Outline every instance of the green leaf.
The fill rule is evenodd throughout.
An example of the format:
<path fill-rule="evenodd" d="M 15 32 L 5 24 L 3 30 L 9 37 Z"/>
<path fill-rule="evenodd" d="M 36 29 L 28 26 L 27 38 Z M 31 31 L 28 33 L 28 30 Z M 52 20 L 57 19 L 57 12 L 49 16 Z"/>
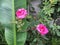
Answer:
<path fill-rule="evenodd" d="M 60 26 L 57 26 L 57 29 L 60 29 Z"/>
<path fill-rule="evenodd" d="M 26 39 L 27 33 L 28 32 L 16 32 L 17 28 L 16 30 L 16 24 L 11 22 L 15 22 L 16 21 L 15 16 L 15 11 L 19 9 L 20 8 L 25 8 L 26 10 L 26 0 L 0 0 L 0 21 L 3 25 L 4 27 L 5 25 L 5 38 L 8 44 L 9 45 L 24 45 Z M 27 22 L 23 20 L 25 24 L 24 25 L 22 28 L 23 31 L 27 29 L 28 25 L 28 23 Z"/>
<path fill-rule="evenodd" d="M 20 33 L 22 32 L 18 32 L 17 35 L 18 33 L 17 38 L 17 45 L 24 45 L 26 38 L 27 33 L 25 32 Z"/>
<path fill-rule="evenodd" d="M 11 7 L 13 6 L 11 6 L 12 3 L 10 3 L 11 2 L 11 0 L 8 1 L 8 0 L 2 0 L 2 1 L 0 1 L 2 3 L 0 4 L 0 22 L 6 26 L 7 26 L 7 24 L 10 24 L 11 21 L 13 21 L 11 19 L 12 18 L 12 10 L 11 10 L 12 9 Z M 9 2 L 7 3 L 7 2 Z M 9 4 L 8 3 L 9 3 Z"/>
<path fill-rule="evenodd" d="M 60 10 L 60 6 L 57 11 L 58 13 Z"/>
<path fill-rule="evenodd" d="M 22 29 L 18 32 L 17 33 L 17 45 L 24 45 L 27 35 L 27 31 L 26 30 L 29 24 L 28 23 L 26 20 L 23 20 L 24 24 L 22 27 Z"/>
<path fill-rule="evenodd" d="M 3 0 L 1 1 L 0 2 L 1 2 L 0 5 L 0 21 L 3 25 L 4 27 L 5 25 L 5 38 L 8 44 L 9 45 L 14 45 L 15 42 L 15 38 L 13 38 L 17 35 L 14 34 L 17 33 L 13 31 L 16 31 L 15 26 L 15 24 L 10 23 L 13 21 L 15 21 L 15 16 L 16 15 L 12 14 L 13 9 L 12 11 L 12 0 Z"/>
<path fill-rule="evenodd" d="M 20 8 L 26 8 L 26 0 L 16 0 L 14 1 L 15 3 L 15 10 L 16 10 Z"/>
<path fill-rule="evenodd" d="M 8 28 L 5 28 L 5 38 L 8 44 L 9 45 L 14 45 L 14 35 L 12 31 L 14 31 Z"/>
<path fill-rule="evenodd" d="M 60 36 L 60 31 L 58 30 L 56 30 L 57 36 Z"/>

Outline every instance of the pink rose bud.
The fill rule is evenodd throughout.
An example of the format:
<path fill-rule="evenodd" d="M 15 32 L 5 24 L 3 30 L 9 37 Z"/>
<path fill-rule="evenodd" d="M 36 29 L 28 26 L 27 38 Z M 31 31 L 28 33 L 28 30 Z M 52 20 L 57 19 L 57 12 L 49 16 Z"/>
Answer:
<path fill-rule="evenodd" d="M 36 28 L 38 32 L 42 35 L 44 35 L 48 33 L 49 32 L 47 28 L 44 24 L 38 24 Z"/>
<path fill-rule="evenodd" d="M 27 15 L 27 10 L 26 10 L 23 8 L 19 9 L 16 11 L 16 14 L 17 18 L 22 19 L 26 17 Z"/>

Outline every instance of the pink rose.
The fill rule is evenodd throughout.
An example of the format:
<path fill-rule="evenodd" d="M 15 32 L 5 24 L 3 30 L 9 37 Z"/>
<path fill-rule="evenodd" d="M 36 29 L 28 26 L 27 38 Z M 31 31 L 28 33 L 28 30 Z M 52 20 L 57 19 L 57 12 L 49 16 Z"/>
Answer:
<path fill-rule="evenodd" d="M 44 35 L 48 33 L 49 32 L 47 28 L 44 24 L 38 24 L 36 28 L 38 32 L 42 35 Z"/>
<path fill-rule="evenodd" d="M 22 19 L 26 17 L 27 15 L 27 10 L 26 10 L 23 8 L 19 9 L 16 11 L 16 14 L 17 18 Z"/>

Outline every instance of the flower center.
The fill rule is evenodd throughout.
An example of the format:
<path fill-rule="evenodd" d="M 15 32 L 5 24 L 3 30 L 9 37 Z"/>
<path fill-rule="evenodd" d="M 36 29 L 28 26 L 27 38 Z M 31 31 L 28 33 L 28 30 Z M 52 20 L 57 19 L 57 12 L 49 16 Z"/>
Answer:
<path fill-rule="evenodd" d="M 19 15 L 18 16 L 24 15 L 24 10 L 22 10 L 18 12 Z"/>
<path fill-rule="evenodd" d="M 42 27 L 40 27 L 40 31 L 43 31 L 43 33 L 45 29 L 42 25 Z"/>

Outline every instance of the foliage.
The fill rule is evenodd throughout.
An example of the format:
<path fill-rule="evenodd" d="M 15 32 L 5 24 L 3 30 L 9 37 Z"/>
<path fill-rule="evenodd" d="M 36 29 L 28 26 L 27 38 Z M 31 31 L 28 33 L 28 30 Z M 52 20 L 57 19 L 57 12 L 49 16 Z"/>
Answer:
<path fill-rule="evenodd" d="M 16 20 L 15 17 L 16 19 L 15 15 L 15 11 L 19 8 L 26 8 L 26 0 L 20 0 L 22 1 L 17 0 L 19 1 L 15 0 L 1 0 L 0 3 L 1 1 L 0 5 L 1 3 L 0 8 L 0 20 L 1 24 L 6 28 L 4 28 L 5 30 L 5 38 L 7 42 L 8 45 L 24 45 L 26 39 L 27 33 L 25 32 L 19 32 L 21 31 L 17 32 L 15 31 L 17 31 L 16 28 L 16 22 L 15 24 Z M 25 31 L 28 25 L 28 22 L 27 24 L 25 19 L 23 22 L 25 24 L 23 25 L 21 30 L 23 31 L 24 29 Z M 22 3 L 23 1 L 25 3 Z M 21 2 L 21 5 L 18 4 L 20 4 Z"/>
<path fill-rule="evenodd" d="M 59 38 L 60 37 L 60 28 L 59 28 L 60 27 L 59 24 L 57 25 L 56 20 L 57 20 L 57 18 L 59 18 L 60 15 L 60 11 L 58 11 L 60 7 L 59 7 L 60 5 L 59 6 L 60 2 L 58 0 L 53 0 L 53 3 L 52 0 L 51 1 L 50 0 L 49 1 L 48 0 L 43 0 L 42 2 L 43 2 L 41 5 L 43 6 L 40 6 L 41 9 L 40 12 L 38 14 L 34 16 L 34 20 L 35 20 L 35 22 L 34 25 L 30 27 L 33 27 L 32 29 L 30 28 L 30 30 L 28 31 L 27 43 L 29 43 L 30 45 L 40 45 L 41 44 L 41 45 L 60 45 L 59 43 L 60 43 L 60 39 Z M 40 23 L 45 24 L 47 26 L 47 28 L 49 28 L 49 33 L 46 36 L 41 36 L 39 33 L 36 32 L 36 29 L 34 29 L 35 26 Z M 33 8 L 35 7 L 32 6 Z M 33 14 L 31 14 L 32 16 Z M 33 21 L 31 21 L 33 23 Z M 42 8 L 41 7 L 42 7 Z M 56 40 L 56 41 L 55 41 Z"/>
<path fill-rule="evenodd" d="M 0 36 L 1 38 L 3 35 L 3 39 L 2 37 L 3 42 L 9 45 L 60 45 L 60 24 L 58 19 L 60 19 L 60 0 L 42 0 L 41 2 L 41 6 L 39 5 L 37 6 L 41 9 L 40 10 L 37 15 L 36 13 L 38 11 L 34 10 L 34 7 L 32 6 L 33 9 L 31 9 L 33 11 L 28 10 L 29 13 L 27 17 L 23 19 L 22 20 L 17 18 L 15 13 L 19 8 L 23 8 L 27 9 L 31 8 L 26 6 L 31 4 L 30 3 L 30 1 L 30 0 L 28 1 L 29 3 L 26 5 L 27 1 L 25 0 L 1 0 L 0 3 L 0 24 L 1 22 L 0 26 L 0 30 L 1 34 Z M 48 27 L 49 33 L 47 35 L 43 35 L 45 36 L 39 35 L 41 34 L 37 32 L 36 27 L 39 23 L 41 23 L 45 25 L 46 25 L 47 29 Z M 35 13 L 36 14 L 35 16 L 33 13 Z M 32 0 L 31 1 L 35 1 L 36 0 Z M 32 14 L 31 13 L 32 11 Z"/>

